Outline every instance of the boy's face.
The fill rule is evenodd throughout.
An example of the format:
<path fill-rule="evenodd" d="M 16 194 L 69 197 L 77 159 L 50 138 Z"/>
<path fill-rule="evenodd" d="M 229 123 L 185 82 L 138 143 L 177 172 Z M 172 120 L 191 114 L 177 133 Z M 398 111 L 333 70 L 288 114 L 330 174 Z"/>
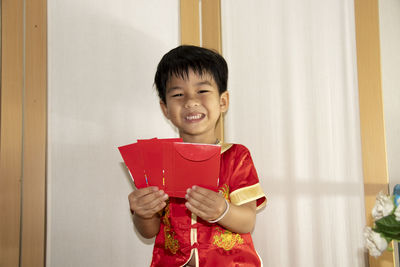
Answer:
<path fill-rule="evenodd" d="M 165 116 L 178 128 L 180 135 L 185 142 L 208 143 L 214 143 L 216 139 L 215 128 L 221 113 L 227 111 L 229 103 L 229 97 L 227 91 L 220 95 L 217 85 L 211 75 L 205 73 L 201 76 L 190 70 L 186 79 L 172 75 L 166 85 L 166 103 L 160 101 L 161 108 Z"/>

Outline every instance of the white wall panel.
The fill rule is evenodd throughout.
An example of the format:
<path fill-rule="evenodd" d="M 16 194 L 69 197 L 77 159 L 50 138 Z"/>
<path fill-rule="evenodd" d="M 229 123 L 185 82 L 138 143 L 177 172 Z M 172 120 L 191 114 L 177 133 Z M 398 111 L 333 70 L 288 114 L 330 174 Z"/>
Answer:
<path fill-rule="evenodd" d="M 264 266 L 329 267 L 352 267 L 365 265 L 362 234 L 365 224 L 358 99 L 353 1 L 326 1 L 268 0 L 264 1 L 222 0 L 222 33 L 223 53 L 230 67 L 229 87 L 231 99 L 231 105 L 226 118 L 227 141 L 242 143 L 248 146 L 252 154 L 263 187 L 269 199 L 267 206 L 257 217 L 256 229 L 253 234 L 255 245 L 264 262 Z"/>
<path fill-rule="evenodd" d="M 48 156 L 48 207 L 47 266 L 147 266 L 151 261 L 152 242 L 141 239 L 133 229 L 127 198 L 133 188 L 122 165 L 117 146 L 133 142 L 138 138 L 173 137 L 177 134 L 162 116 L 153 84 L 153 80 L 157 64 L 163 54 L 179 44 L 179 0 L 116 0 L 112 1 L 96 0 L 48 0 L 49 93 Z"/>

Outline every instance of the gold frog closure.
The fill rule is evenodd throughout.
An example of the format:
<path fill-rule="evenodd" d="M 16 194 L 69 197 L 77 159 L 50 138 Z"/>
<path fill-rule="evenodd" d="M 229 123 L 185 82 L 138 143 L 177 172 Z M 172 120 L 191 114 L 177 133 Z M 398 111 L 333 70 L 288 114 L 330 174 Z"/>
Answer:
<path fill-rule="evenodd" d="M 214 240 L 213 244 L 223 249 L 228 251 L 235 247 L 235 245 L 239 244 L 243 244 L 243 238 L 239 235 L 241 234 L 233 233 L 230 231 L 225 229 L 224 231 L 218 227 L 215 229 L 217 230 L 219 234 L 215 234 L 214 236 Z"/>
<path fill-rule="evenodd" d="M 175 239 L 175 234 L 171 229 L 171 225 L 169 219 L 170 211 L 169 206 L 169 202 L 165 208 L 165 212 L 164 215 L 162 219 L 164 224 L 164 231 L 165 245 L 165 249 L 168 249 L 172 254 L 176 254 L 179 248 L 179 243 L 177 239 Z"/>

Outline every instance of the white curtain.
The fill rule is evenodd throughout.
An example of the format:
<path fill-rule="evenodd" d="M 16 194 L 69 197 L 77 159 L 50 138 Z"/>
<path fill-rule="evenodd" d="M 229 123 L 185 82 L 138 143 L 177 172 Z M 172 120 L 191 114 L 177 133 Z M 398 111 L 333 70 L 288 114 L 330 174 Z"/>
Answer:
<path fill-rule="evenodd" d="M 267 207 L 257 215 L 256 229 L 253 234 L 255 245 L 266 266 L 327 267 L 365 266 L 362 232 L 365 225 L 363 188 L 356 65 L 354 13 L 354 2 L 349 0 L 304 1 L 292 0 L 266 1 L 246 0 L 222 0 L 223 53 L 230 68 L 229 88 L 231 99 L 231 105 L 226 118 L 227 141 L 242 143 L 249 147 L 264 189 L 268 197 Z"/>

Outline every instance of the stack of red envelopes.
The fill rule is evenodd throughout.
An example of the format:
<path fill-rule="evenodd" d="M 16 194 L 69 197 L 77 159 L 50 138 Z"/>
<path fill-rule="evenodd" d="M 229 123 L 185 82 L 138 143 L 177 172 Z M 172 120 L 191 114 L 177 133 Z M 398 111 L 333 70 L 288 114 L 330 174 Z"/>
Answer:
<path fill-rule="evenodd" d="M 156 186 L 160 189 L 164 190 L 170 197 L 184 197 L 188 188 L 196 185 L 217 191 L 220 163 L 220 155 L 221 147 L 218 145 L 183 143 L 181 139 L 177 138 L 173 139 L 154 139 L 140 140 L 136 143 L 118 147 L 124 161 L 128 168 L 137 188 L 141 188 L 149 186 Z"/>

